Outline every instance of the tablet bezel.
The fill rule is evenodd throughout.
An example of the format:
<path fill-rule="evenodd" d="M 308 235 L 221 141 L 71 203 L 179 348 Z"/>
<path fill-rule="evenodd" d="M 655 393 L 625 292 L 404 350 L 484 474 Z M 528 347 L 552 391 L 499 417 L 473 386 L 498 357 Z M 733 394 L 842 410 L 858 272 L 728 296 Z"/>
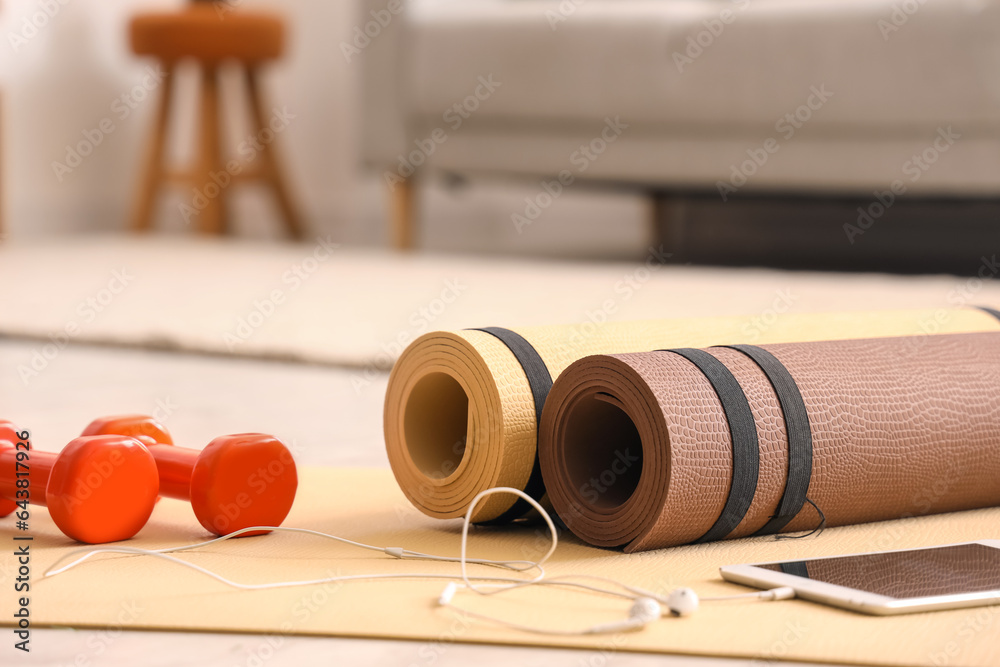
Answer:
<path fill-rule="evenodd" d="M 889 615 L 1000 604 L 1000 590 L 975 592 L 949 595 L 908 598 L 895 598 L 765 569 L 757 566 L 789 562 L 790 558 L 762 563 L 725 566 L 720 568 L 721 575 L 727 581 L 758 588 L 767 589 L 786 586 L 794 589 L 798 598 L 874 615 Z M 975 541 L 868 553 L 892 553 L 958 546 L 965 544 L 979 544 L 1000 550 L 1000 540 L 979 540 Z M 795 560 L 816 560 L 859 556 L 867 553 L 853 553 L 824 557 L 811 557 Z"/>

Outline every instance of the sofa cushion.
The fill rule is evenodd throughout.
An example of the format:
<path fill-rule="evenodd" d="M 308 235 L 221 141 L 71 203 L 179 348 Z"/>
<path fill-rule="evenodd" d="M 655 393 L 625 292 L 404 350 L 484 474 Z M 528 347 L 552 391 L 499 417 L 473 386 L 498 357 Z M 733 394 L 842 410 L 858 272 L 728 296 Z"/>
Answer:
<path fill-rule="evenodd" d="M 878 128 L 879 137 L 911 136 L 942 124 L 956 124 L 967 134 L 996 135 L 1000 129 L 1000 5 L 982 0 L 737 0 L 730 2 L 561 0 L 496 0 L 458 3 L 424 2 L 415 4 L 403 69 L 409 116 L 440 124 L 443 113 L 475 92 L 481 77 L 491 77 L 501 85 L 470 117 L 477 124 L 499 121 L 541 126 L 620 115 L 634 125 L 684 127 L 685 133 L 745 134 L 750 127 L 772 131 L 783 118 L 791 127 L 806 116 L 810 131 L 831 135 L 847 129 L 856 137 L 858 128 Z"/>

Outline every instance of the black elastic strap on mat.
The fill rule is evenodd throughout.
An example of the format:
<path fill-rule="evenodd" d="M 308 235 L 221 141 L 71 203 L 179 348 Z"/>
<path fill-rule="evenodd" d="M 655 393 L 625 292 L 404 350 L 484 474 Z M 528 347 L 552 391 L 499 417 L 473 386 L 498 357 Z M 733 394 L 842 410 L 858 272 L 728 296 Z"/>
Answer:
<path fill-rule="evenodd" d="M 804 578 L 810 578 L 806 561 L 780 562 L 780 568 L 783 573 Z"/>
<path fill-rule="evenodd" d="M 796 383 L 782 363 L 771 353 L 760 347 L 749 345 L 732 345 L 727 347 L 742 352 L 756 363 L 768 378 L 776 394 L 784 417 L 788 441 L 788 464 L 786 485 L 776 513 L 755 535 L 767 535 L 777 533 L 800 512 L 805 503 L 811 478 L 813 457 L 811 429 L 806 408 Z"/>
<path fill-rule="evenodd" d="M 990 307 L 984 306 L 973 306 L 977 309 L 987 313 L 1000 320 L 1000 311 Z"/>
<path fill-rule="evenodd" d="M 525 338 L 510 330 L 497 327 L 487 327 L 472 330 L 484 332 L 494 336 L 506 345 L 513 354 L 525 372 L 534 401 L 537 428 L 547 396 L 552 386 L 552 379 L 548 369 L 541 357 L 531 344 Z M 526 494 L 537 501 L 541 499 L 545 493 L 536 441 L 536 451 L 531 473 L 524 489 Z M 499 516 L 479 525 L 493 525 L 506 524 L 525 515 L 534 508 L 522 498 L 518 499 L 509 509 Z"/>
<path fill-rule="evenodd" d="M 696 543 L 719 540 L 728 536 L 742 521 L 754 498 L 759 477 L 759 448 L 756 425 L 746 396 L 737 380 L 725 365 L 709 353 L 699 349 L 683 348 L 662 351 L 675 353 L 689 360 L 706 376 L 720 400 L 730 429 L 733 460 L 732 480 L 727 501 L 717 521 Z"/>

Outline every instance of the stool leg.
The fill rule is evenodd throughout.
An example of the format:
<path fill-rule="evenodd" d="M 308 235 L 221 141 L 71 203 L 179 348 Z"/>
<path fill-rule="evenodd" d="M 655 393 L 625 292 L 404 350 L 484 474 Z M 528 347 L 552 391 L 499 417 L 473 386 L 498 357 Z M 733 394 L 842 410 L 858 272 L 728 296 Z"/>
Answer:
<path fill-rule="evenodd" d="M 403 251 L 413 250 L 413 235 L 416 186 L 412 177 L 402 182 L 396 182 L 390 189 L 390 211 L 392 231 L 392 239 L 395 249 Z"/>
<path fill-rule="evenodd" d="M 259 156 L 262 160 L 261 171 L 264 179 L 269 183 L 273 190 L 284 221 L 286 231 L 292 239 L 299 240 L 303 238 L 303 226 L 286 184 L 278 159 L 272 146 L 274 137 L 269 141 L 260 141 Z M 249 66 L 246 71 L 247 88 L 250 99 L 253 124 L 259 138 L 263 135 L 266 128 L 269 133 L 274 133 L 269 126 L 265 107 L 258 83 L 257 69 Z"/>
<path fill-rule="evenodd" d="M 6 175 L 5 171 L 0 170 L 0 243 L 8 236 L 4 230 L 4 209 L 5 211 L 3 195 L 5 194 L 5 190 L 3 187 L 2 178 Z M 3 115 L 2 98 L 0 98 L 0 129 L 3 125 Z M 0 135 L 0 157 L 5 153 L 4 149 L 6 146 L 2 142 L 3 137 Z"/>
<path fill-rule="evenodd" d="M 224 169 L 221 158 L 220 141 L 218 72 L 215 66 L 205 65 L 202 70 L 201 111 L 201 147 L 197 183 L 206 202 L 198 217 L 200 232 L 212 235 L 220 235 L 226 233 L 226 207 L 225 202 L 227 181 L 221 185 L 213 180 L 211 176 L 213 172 L 219 173 Z"/>
<path fill-rule="evenodd" d="M 165 73 L 161 86 L 159 104 L 155 112 L 153 131 L 146 155 L 146 162 L 132 214 L 130 224 L 131 231 L 140 232 L 148 231 L 152 225 L 152 214 L 163 176 L 163 159 L 164 147 L 169 125 L 169 115 L 173 94 L 173 78 L 174 68 L 172 64 L 166 64 Z"/>

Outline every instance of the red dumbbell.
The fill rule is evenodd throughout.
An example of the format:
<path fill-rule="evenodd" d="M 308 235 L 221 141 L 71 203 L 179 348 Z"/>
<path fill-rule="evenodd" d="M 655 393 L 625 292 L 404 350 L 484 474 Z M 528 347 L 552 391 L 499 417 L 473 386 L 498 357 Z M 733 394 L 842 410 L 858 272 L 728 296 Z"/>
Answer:
<path fill-rule="evenodd" d="M 57 455 L 27 448 L 27 433 L 17 431 L 10 422 L 0 421 L 0 499 L 0 516 L 7 516 L 17 509 L 16 501 L 24 500 L 26 489 L 30 494 L 29 503 L 48 507 L 52 519 L 63 533 L 78 541 L 95 544 L 124 540 L 134 536 L 147 522 L 154 508 L 159 485 L 156 463 L 144 445 L 134 438 L 116 435 L 76 438 Z M 26 465 L 29 475 L 17 476 Z M 31 480 L 19 486 L 18 480 Z"/>
<path fill-rule="evenodd" d="M 153 455 L 159 470 L 161 494 L 167 497 L 190 501 L 196 516 L 203 527 L 219 536 L 254 526 L 278 526 L 284 520 L 291 508 L 297 488 L 297 470 L 291 454 L 282 442 L 272 436 L 252 433 L 223 436 L 215 439 L 202 451 L 175 447 L 167 430 L 152 417 L 139 415 L 98 418 L 83 431 L 84 435 L 116 434 L 130 436 L 142 441 Z M 246 534 L 260 534 L 265 531 Z"/>

